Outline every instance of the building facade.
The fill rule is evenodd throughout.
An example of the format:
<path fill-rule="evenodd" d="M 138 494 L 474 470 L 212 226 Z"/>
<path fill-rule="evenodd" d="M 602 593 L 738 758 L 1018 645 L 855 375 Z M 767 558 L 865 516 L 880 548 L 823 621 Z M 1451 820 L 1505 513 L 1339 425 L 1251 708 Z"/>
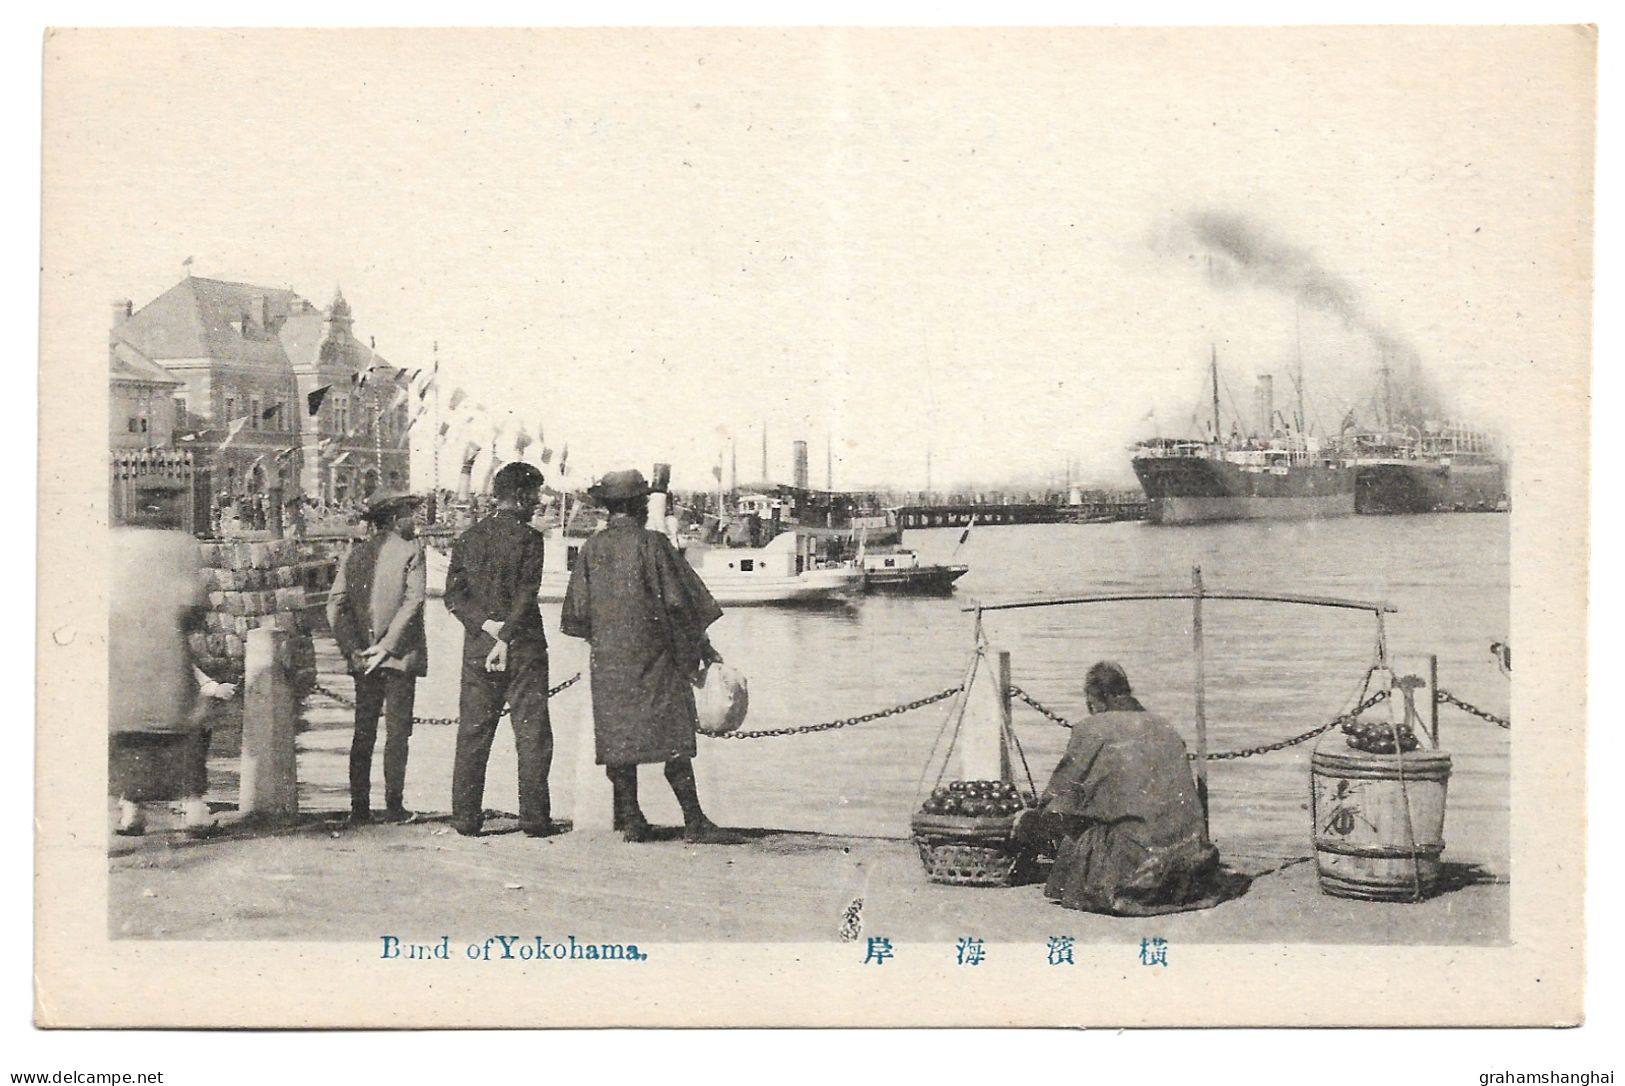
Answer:
<path fill-rule="evenodd" d="M 188 276 L 139 310 L 122 300 L 113 304 L 112 350 L 140 356 L 176 381 L 168 400 L 174 442 L 192 451 L 199 478 L 217 502 L 272 493 L 342 503 L 362 499 L 378 487 L 405 488 L 409 483 L 408 419 L 415 402 L 407 373 L 391 365 L 354 336 L 352 311 L 340 291 L 324 311 L 290 290 Z M 127 419 L 147 419 L 147 433 L 162 423 L 157 411 L 142 416 L 140 393 L 115 393 L 113 429 L 119 431 L 121 402 Z M 307 410 L 312 394 L 324 389 L 316 413 Z"/>

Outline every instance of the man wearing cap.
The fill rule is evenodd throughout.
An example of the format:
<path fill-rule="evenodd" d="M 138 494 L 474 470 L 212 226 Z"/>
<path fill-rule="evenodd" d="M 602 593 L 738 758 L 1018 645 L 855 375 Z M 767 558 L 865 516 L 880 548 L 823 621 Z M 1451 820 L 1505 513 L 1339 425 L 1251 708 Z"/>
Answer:
<path fill-rule="evenodd" d="M 712 823 L 701 808 L 691 759 L 696 754 L 696 714 L 693 681 L 705 663 L 717 659 L 705 631 L 723 613 L 701 580 L 664 534 L 646 529 L 649 486 L 639 471 L 611 472 L 587 492 L 610 511 L 609 523 L 582 547 L 572 572 L 561 616 L 561 632 L 588 640 L 591 646 L 591 686 L 597 763 L 604 765 L 614 791 L 614 824 L 628 842 L 648 841 L 653 833 L 637 802 L 638 765 L 663 762 L 666 777 L 683 811 L 685 839 L 700 843 L 734 843 L 737 839 Z"/>
<path fill-rule="evenodd" d="M 501 467 L 492 480 L 495 509 L 464 532 L 454 544 L 443 600 L 465 629 L 461 677 L 460 716 L 453 775 L 453 827 L 465 837 L 481 832 L 486 769 L 497 723 L 506 704 L 516 739 L 520 826 L 530 836 L 547 836 L 561 831 L 551 818 L 548 778 L 553 750 L 548 703 L 548 650 L 537 596 L 543 572 L 543 537 L 529 525 L 538 504 L 543 475 L 535 466 L 518 461 Z"/>
<path fill-rule="evenodd" d="M 386 817 L 391 822 L 411 822 L 415 816 L 404 807 L 404 788 L 417 678 L 427 673 L 427 651 L 423 613 L 426 596 L 426 568 L 422 543 L 415 538 L 415 509 L 422 499 L 412 495 L 387 493 L 375 496 L 366 507 L 363 518 L 372 525 L 372 534 L 352 546 L 338 568 L 327 605 L 327 618 L 356 685 L 355 725 L 349 764 L 352 825 L 371 824 L 371 766 L 381 712 L 386 726 L 384 757 Z"/>

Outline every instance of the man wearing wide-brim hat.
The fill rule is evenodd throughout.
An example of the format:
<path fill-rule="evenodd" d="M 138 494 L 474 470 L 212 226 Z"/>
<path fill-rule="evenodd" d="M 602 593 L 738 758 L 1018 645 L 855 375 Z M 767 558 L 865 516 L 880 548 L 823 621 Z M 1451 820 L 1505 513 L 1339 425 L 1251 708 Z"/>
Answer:
<path fill-rule="evenodd" d="M 350 754 L 349 773 L 352 824 L 371 823 L 371 768 L 380 713 L 385 719 L 384 763 L 386 818 L 393 822 L 411 821 L 415 816 L 405 808 L 404 790 L 417 678 L 427 674 L 427 650 L 423 613 L 426 597 L 426 568 L 422 542 L 416 539 L 415 514 L 423 499 L 407 493 L 380 492 L 367 501 L 362 518 L 373 527 L 370 535 L 352 546 L 339 565 L 326 608 L 329 624 L 355 682 L 355 727 Z"/>
<path fill-rule="evenodd" d="M 597 763 L 603 765 L 614 789 L 614 824 L 628 841 L 648 841 L 653 833 L 637 802 L 638 765 L 661 762 L 684 815 L 684 837 L 698 843 L 727 843 L 736 839 L 713 825 L 701 808 L 692 764 L 697 723 L 693 680 L 706 663 L 717 658 L 705 631 L 723 613 L 701 580 L 664 534 L 646 529 L 650 486 L 636 469 L 609 473 L 587 492 L 610 511 L 609 525 L 586 541 L 572 570 L 559 626 L 564 634 L 588 639 L 591 646 L 591 687 Z"/>

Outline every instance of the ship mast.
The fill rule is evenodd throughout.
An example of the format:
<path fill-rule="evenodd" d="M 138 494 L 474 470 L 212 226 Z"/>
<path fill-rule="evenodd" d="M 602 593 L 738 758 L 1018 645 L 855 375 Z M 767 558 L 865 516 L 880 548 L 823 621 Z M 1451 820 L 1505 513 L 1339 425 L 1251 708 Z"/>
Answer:
<path fill-rule="evenodd" d="M 1394 426 L 1394 387 L 1388 379 L 1388 346 L 1384 343 L 1383 350 L 1383 431 L 1393 432 Z"/>
<path fill-rule="evenodd" d="M 1216 344 L 1210 344 L 1210 373 L 1211 377 L 1214 441 L 1219 442 L 1222 438 L 1222 432 L 1220 414 L 1219 384 L 1216 357 Z"/>
<path fill-rule="evenodd" d="M 1301 340 L 1301 309 L 1295 302 L 1296 374 L 1295 378 L 1297 409 L 1296 427 L 1300 438 L 1306 433 L 1306 414 L 1304 400 L 1303 362 Z"/>

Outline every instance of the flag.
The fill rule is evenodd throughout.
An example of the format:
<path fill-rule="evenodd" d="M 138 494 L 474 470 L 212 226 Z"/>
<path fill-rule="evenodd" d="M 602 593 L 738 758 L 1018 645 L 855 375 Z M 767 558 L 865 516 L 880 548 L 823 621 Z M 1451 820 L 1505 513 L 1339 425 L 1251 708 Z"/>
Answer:
<path fill-rule="evenodd" d="M 561 452 L 557 468 L 558 472 L 562 477 L 566 472 L 566 464 L 568 456 L 568 445 L 566 441 Z"/>
<path fill-rule="evenodd" d="M 230 422 L 226 436 L 218 448 L 222 450 L 229 446 L 236 437 L 248 423 L 249 419 L 246 415 Z"/>
<path fill-rule="evenodd" d="M 551 448 L 544 446 L 541 451 L 540 456 L 540 462 L 545 465 L 550 463 L 552 458 L 553 452 Z"/>
<path fill-rule="evenodd" d="M 351 451 L 346 451 L 332 461 L 332 467 L 336 468 L 342 465 L 351 455 Z"/>
<path fill-rule="evenodd" d="M 326 395 L 331 389 L 332 385 L 324 385 L 307 394 L 307 416 L 313 417 L 318 414 L 322 403 Z"/>
<path fill-rule="evenodd" d="M 526 450 L 532 443 L 532 439 L 522 424 L 515 435 L 514 444 L 515 452 L 517 458 L 523 458 Z"/>
<path fill-rule="evenodd" d="M 1143 417 L 1143 421 L 1150 421 L 1155 419 L 1156 415 L 1154 406 L 1152 409 L 1148 410 Z"/>
<path fill-rule="evenodd" d="M 288 458 L 293 454 L 299 451 L 298 446 L 291 446 L 277 453 L 275 461 L 280 462 Z"/>
<path fill-rule="evenodd" d="M 408 386 L 400 388 L 395 396 L 385 410 L 391 412 L 395 411 L 406 403 L 410 394 L 410 388 Z"/>
<path fill-rule="evenodd" d="M 395 379 L 397 383 L 408 377 L 409 369 L 405 367 L 402 367 L 397 370 Z"/>
<path fill-rule="evenodd" d="M 317 449 L 318 455 L 325 455 L 332 447 L 336 443 L 337 439 L 333 437 L 327 437 L 319 440 Z"/>
<path fill-rule="evenodd" d="M 455 410 L 466 398 L 466 393 L 460 388 L 456 388 L 453 392 L 447 405 L 447 410 Z"/>
<path fill-rule="evenodd" d="M 975 522 L 975 514 L 972 514 L 970 521 L 967 524 L 958 541 L 958 545 L 963 545 L 968 538 L 969 533 Z"/>
<path fill-rule="evenodd" d="M 436 376 L 432 374 L 419 386 L 418 396 L 420 401 L 426 399 L 427 394 L 434 386 L 436 382 Z M 424 372 L 419 369 L 418 373 Z"/>
<path fill-rule="evenodd" d="M 462 467 L 465 472 L 470 471 L 480 452 L 482 447 L 477 442 L 469 441 L 465 447 L 462 462 Z"/>
<path fill-rule="evenodd" d="M 260 412 L 260 419 L 263 421 L 268 421 L 275 417 L 281 409 L 282 405 L 279 403 L 267 407 Z"/>
<path fill-rule="evenodd" d="M 371 372 L 370 368 L 357 371 L 352 375 L 351 380 L 352 386 L 357 389 L 364 388 L 366 385 Z"/>
<path fill-rule="evenodd" d="M 442 422 L 439 427 L 437 438 L 438 441 L 443 442 L 448 433 L 450 428 L 450 424 L 446 422 Z"/>
<path fill-rule="evenodd" d="M 494 475 L 502 462 L 501 457 L 493 449 L 481 488 L 482 493 L 490 493 Z"/>
<path fill-rule="evenodd" d="M 722 477 L 722 466 L 720 462 L 712 467 L 712 474 L 719 484 L 720 484 Z"/>

